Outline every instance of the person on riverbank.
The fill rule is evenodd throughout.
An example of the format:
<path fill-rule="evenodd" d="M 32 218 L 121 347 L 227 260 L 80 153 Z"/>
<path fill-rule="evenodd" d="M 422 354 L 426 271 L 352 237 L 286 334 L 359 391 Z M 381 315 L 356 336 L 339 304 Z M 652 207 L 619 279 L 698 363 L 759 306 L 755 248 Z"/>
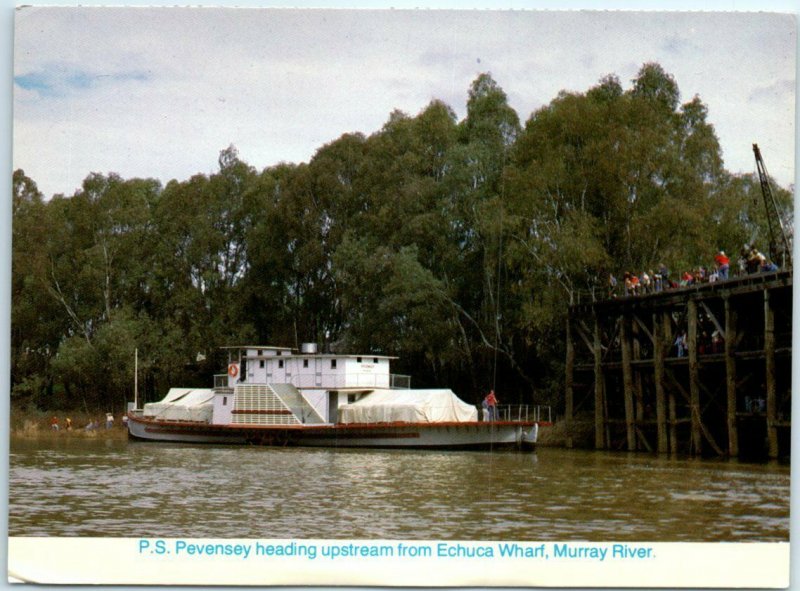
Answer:
<path fill-rule="evenodd" d="M 67 431 L 71 431 L 72 429 L 72 423 L 71 418 L 67 417 L 65 420 L 65 428 Z"/>
<path fill-rule="evenodd" d="M 50 421 L 51 430 L 58 431 L 60 428 L 59 421 L 57 417 L 53 416 Z"/>
<path fill-rule="evenodd" d="M 113 426 L 114 422 L 114 418 L 112 413 L 107 413 L 106 416 L 106 429 L 111 429 Z"/>

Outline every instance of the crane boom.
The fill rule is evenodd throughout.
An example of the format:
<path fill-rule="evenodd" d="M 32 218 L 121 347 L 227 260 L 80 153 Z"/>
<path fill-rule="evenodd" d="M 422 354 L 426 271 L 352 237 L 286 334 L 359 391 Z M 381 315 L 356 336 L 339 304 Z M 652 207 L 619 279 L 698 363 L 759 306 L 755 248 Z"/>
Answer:
<path fill-rule="evenodd" d="M 753 149 L 755 156 L 758 172 L 764 203 L 769 230 L 769 250 L 772 261 L 779 264 L 784 268 L 792 267 L 791 248 L 783 226 L 771 188 L 768 177 L 766 167 L 757 144 L 753 144 Z"/>

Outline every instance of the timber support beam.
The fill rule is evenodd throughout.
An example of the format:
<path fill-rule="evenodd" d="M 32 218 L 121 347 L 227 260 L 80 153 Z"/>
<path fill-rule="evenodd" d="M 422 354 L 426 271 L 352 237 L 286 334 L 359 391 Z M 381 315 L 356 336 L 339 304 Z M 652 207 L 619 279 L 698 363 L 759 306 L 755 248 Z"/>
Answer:
<path fill-rule="evenodd" d="M 565 415 L 569 424 L 582 412 L 587 420 L 593 410 L 595 448 L 740 457 L 750 454 L 771 459 L 788 455 L 791 396 L 791 342 L 784 327 L 791 326 L 792 273 L 784 272 L 751 275 L 687 288 L 580 304 L 571 308 L 566 337 Z M 583 402 L 577 410 L 574 401 L 576 384 L 583 384 Z"/>

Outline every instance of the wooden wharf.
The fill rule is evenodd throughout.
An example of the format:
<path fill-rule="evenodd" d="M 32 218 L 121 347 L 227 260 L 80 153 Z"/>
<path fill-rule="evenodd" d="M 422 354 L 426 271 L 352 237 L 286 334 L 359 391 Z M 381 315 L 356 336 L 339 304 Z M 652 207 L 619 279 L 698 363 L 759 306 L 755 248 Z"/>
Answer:
<path fill-rule="evenodd" d="M 743 275 L 722 281 L 579 304 L 569 307 L 566 331 L 565 419 L 570 447 L 572 427 L 579 419 L 594 421 L 594 448 L 603 449 L 756 458 L 776 458 L 789 455 L 791 416 L 792 318 L 792 271 Z M 684 333 L 687 350 L 680 356 L 674 341 Z"/>

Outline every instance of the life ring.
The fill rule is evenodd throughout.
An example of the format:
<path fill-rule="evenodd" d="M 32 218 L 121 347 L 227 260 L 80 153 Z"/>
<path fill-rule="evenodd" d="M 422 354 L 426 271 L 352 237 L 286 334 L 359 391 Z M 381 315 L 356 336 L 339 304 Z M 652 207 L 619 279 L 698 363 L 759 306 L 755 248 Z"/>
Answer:
<path fill-rule="evenodd" d="M 228 375 L 233 378 L 236 378 L 239 372 L 238 365 L 231 363 L 228 367 Z"/>

